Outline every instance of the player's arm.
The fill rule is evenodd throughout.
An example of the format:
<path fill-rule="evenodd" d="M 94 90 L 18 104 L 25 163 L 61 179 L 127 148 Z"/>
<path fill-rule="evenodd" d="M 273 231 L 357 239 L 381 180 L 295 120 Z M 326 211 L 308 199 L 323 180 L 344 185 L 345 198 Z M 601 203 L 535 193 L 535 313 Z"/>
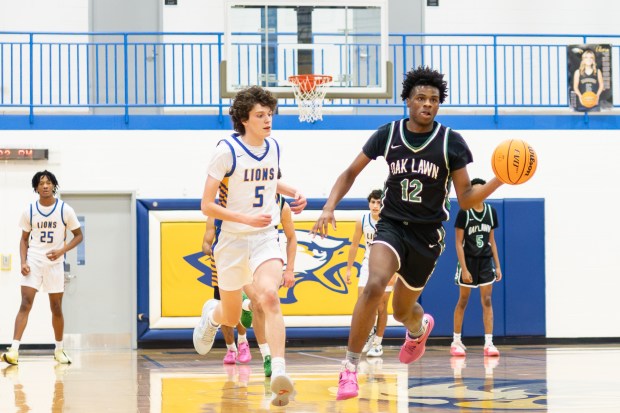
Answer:
<path fill-rule="evenodd" d="M 499 281 L 502 279 L 502 275 L 499 257 L 498 253 L 497 246 L 494 234 L 494 230 L 493 228 L 490 232 L 490 236 L 489 241 L 491 247 L 493 258 L 495 265 L 496 276 L 496 280 Z"/>
<path fill-rule="evenodd" d="M 291 203 L 290 210 L 296 214 L 298 214 L 303 211 L 307 204 L 307 199 L 297 190 L 291 186 L 285 183 L 278 179 L 277 186 L 277 193 L 288 196 L 293 198 L 293 201 Z"/>
<path fill-rule="evenodd" d="M 581 101 L 581 93 L 579 88 L 580 74 L 579 70 L 577 70 L 574 72 L 573 81 L 573 90 L 575 93 L 579 98 Z"/>
<path fill-rule="evenodd" d="M 73 237 L 69 243 L 64 244 L 63 248 L 56 250 L 51 250 L 46 253 L 46 255 L 52 262 L 63 256 L 67 252 L 71 250 L 81 243 L 83 239 L 83 235 L 80 227 L 77 228 L 71 231 L 73 235 Z"/>
<path fill-rule="evenodd" d="M 337 179 L 323 208 L 322 213 L 310 232 L 312 234 L 318 234 L 324 237 L 328 232 L 328 227 L 330 223 L 334 229 L 336 229 L 336 221 L 334 217 L 334 211 L 337 205 L 350 189 L 355 180 L 359 174 L 369 163 L 372 160 L 361 151 L 350 165 Z"/>
<path fill-rule="evenodd" d="M 30 268 L 27 262 L 27 253 L 29 245 L 30 232 L 23 231 L 20 239 L 20 252 L 21 270 L 21 274 L 25 276 L 30 274 Z"/>
<path fill-rule="evenodd" d="M 209 175 L 206 180 L 201 203 L 201 210 L 204 215 L 218 219 L 246 224 L 251 226 L 260 228 L 268 226 L 271 224 L 271 215 L 269 214 L 247 215 L 236 211 L 232 211 L 217 204 L 215 200 L 220 183 L 220 181 Z"/>
<path fill-rule="evenodd" d="M 455 230 L 455 244 L 458 261 L 461 268 L 463 282 L 468 283 L 472 283 L 473 279 L 467 267 L 463 245 L 465 232 L 463 228 L 458 228 L 458 226 Z"/>
<path fill-rule="evenodd" d="M 202 250 L 205 255 L 212 255 L 212 245 L 215 235 L 215 227 L 213 218 L 210 217 L 207 219 L 205 233 L 203 237 Z"/>
<path fill-rule="evenodd" d="M 498 188 L 503 184 L 495 176 L 485 184 L 481 185 L 471 186 L 470 178 L 466 167 L 465 167 L 452 171 L 451 175 L 460 208 L 464 210 L 471 209 L 477 204 L 484 201 L 489 196 Z"/>
<path fill-rule="evenodd" d="M 294 272 L 297 247 L 297 241 L 294 224 L 291 213 L 291 209 L 287 203 L 285 203 L 281 214 L 281 223 L 287 240 L 286 253 L 286 268 L 283 275 L 283 285 L 289 288 L 294 286 L 295 280 L 295 274 Z"/>
<path fill-rule="evenodd" d="M 346 273 L 346 283 L 349 284 L 351 283 L 351 273 L 352 267 L 354 263 L 362 236 L 363 235 L 361 219 L 357 219 L 355 227 L 354 232 L 351 239 L 351 245 L 349 251 L 347 262 Z"/>

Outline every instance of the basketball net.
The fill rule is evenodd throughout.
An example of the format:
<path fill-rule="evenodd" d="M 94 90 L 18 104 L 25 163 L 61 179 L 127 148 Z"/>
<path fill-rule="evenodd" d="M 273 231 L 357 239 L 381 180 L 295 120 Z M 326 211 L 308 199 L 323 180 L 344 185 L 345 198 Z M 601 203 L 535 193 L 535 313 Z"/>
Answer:
<path fill-rule="evenodd" d="M 299 109 L 299 121 L 302 122 L 314 123 L 318 120 L 322 120 L 323 101 L 325 97 L 328 88 L 332 82 L 332 77 L 327 75 L 317 75 L 305 74 L 301 75 L 290 76 L 288 80 L 292 85 L 295 97 L 297 101 Z"/>

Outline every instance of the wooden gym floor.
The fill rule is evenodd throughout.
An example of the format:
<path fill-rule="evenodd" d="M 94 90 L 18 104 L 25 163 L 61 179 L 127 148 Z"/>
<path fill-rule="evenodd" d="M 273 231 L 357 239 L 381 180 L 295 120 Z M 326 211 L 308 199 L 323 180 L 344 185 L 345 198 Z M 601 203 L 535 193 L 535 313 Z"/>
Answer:
<path fill-rule="evenodd" d="M 252 349 L 253 361 L 248 365 L 223 366 L 224 349 L 216 348 L 206 357 L 199 356 L 191 349 L 147 350 L 76 350 L 69 352 L 74 364 L 65 367 L 54 362 L 51 350 L 20 350 L 20 365 L 11 367 L 0 361 L 0 412 L 137 412 L 141 413 L 244 412 L 285 411 L 290 412 L 440 412 L 620 412 L 620 344 L 580 345 L 500 346 L 500 358 L 483 358 L 481 346 L 469 346 L 466 359 L 451 358 L 448 347 L 430 344 L 423 359 L 409 366 L 398 363 L 398 346 L 384 346 L 385 352 L 382 358 L 364 358 L 361 365 L 359 398 L 343 401 L 335 401 L 339 365 L 345 351 L 343 347 L 294 347 L 287 349 L 287 369 L 296 384 L 297 398 L 286 407 L 270 407 L 269 379 L 264 379 L 260 354 L 256 348 Z"/>

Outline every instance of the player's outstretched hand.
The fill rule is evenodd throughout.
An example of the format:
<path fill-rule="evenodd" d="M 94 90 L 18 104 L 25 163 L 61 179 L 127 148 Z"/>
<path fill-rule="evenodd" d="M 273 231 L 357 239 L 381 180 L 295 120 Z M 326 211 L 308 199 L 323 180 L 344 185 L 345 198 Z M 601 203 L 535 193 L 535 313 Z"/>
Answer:
<path fill-rule="evenodd" d="M 258 215 L 252 215 L 248 216 L 246 223 L 246 224 L 254 227 L 261 228 L 266 227 L 270 225 L 272 221 L 271 216 L 270 214 L 262 214 Z"/>
<path fill-rule="evenodd" d="M 307 205 L 307 200 L 301 193 L 297 192 L 294 199 L 290 204 L 291 210 L 293 213 L 298 214 L 302 212 Z"/>
<path fill-rule="evenodd" d="M 323 239 L 328 233 L 329 223 L 336 231 L 336 222 L 333 211 L 323 210 L 323 211 L 310 232 L 310 234 L 314 235 L 319 234 Z"/>

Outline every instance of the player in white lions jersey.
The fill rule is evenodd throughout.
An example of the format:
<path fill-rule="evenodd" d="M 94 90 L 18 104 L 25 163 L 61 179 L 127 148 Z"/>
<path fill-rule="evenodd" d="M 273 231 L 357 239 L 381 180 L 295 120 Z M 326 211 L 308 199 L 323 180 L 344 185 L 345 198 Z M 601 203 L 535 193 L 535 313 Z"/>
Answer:
<path fill-rule="evenodd" d="M 39 194 L 39 200 L 29 205 L 21 217 L 20 224 L 22 235 L 20 242 L 21 272 L 23 276 L 21 282 L 21 304 L 16 318 L 12 345 L 0 358 L 10 364 L 18 365 L 18 352 L 22 336 L 27 324 L 29 314 L 37 291 L 41 290 L 49 293 L 50 307 L 52 311 L 52 323 L 56 344 L 54 356 L 59 363 L 68 364 L 72 362 L 63 349 L 64 318 L 62 311 L 62 299 L 64 291 L 64 254 L 80 243 L 83 237 L 78 219 L 73 209 L 68 205 L 55 197 L 59 182 L 51 172 L 45 170 L 36 173 L 32 179 L 32 186 L 35 192 Z M 74 235 L 70 242 L 66 243 L 67 228 Z"/>
<path fill-rule="evenodd" d="M 276 227 L 280 221 L 279 207 L 276 201 L 276 192 L 295 198 L 290 209 L 296 213 L 301 212 L 307 203 L 304 197 L 294 189 L 278 180 L 280 148 L 271 136 L 273 114 L 278 100 L 269 92 L 256 85 L 238 92 L 229 111 L 236 133 L 220 141 L 210 162 L 201 205 L 202 213 L 223 222 L 212 246 L 214 257 L 217 264 L 220 301 L 210 300 L 204 304 L 200 321 L 193 334 L 194 347 L 199 354 L 207 354 L 212 347 L 217 330 L 221 324 L 234 327 L 240 319 L 242 304 L 242 288 L 251 283 L 256 293 L 254 300 L 263 308 L 265 316 L 266 338 L 272 354 L 272 367 L 271 388 L 273 395 L 272 404 L 279 406 L 288 404 L 290 398 L 294 393 L 294 386 L 285 369 L 285 328 L 278 293 L 282 281 L 283 263 Z M 219 204 L 214 200 L 219 191 Z"/>
<path fill-rule="evenodd" d="M 375 236 L 377 224 L 381 207 L 382 190 L 376 189 L 371 192 L 367 197 L 370 211 L 357 220 L 355 230 L 351 240 L 351 245 L 348 256 L 346 274 L 346 280 L 347 284 L 351 284 L 351 272 L 352 268 L 362 236 L 364 237 L 366 247 L 364 257 L 359 271 L 358 292 L 358 296 L 361 296 L 368 281 L 368 259 L 370 254 L 371 246 Z M 377 321 L 367 340 L 362 352 L 372 357 L 379 357 L 383 355 L 382 344 L 383 336 L 387 325 L 388 315 L 387 306 L 393 287 L 395 280 L 395 275 L 385 288 L 385 292 L 378 306 L 376 316 Z"/>

